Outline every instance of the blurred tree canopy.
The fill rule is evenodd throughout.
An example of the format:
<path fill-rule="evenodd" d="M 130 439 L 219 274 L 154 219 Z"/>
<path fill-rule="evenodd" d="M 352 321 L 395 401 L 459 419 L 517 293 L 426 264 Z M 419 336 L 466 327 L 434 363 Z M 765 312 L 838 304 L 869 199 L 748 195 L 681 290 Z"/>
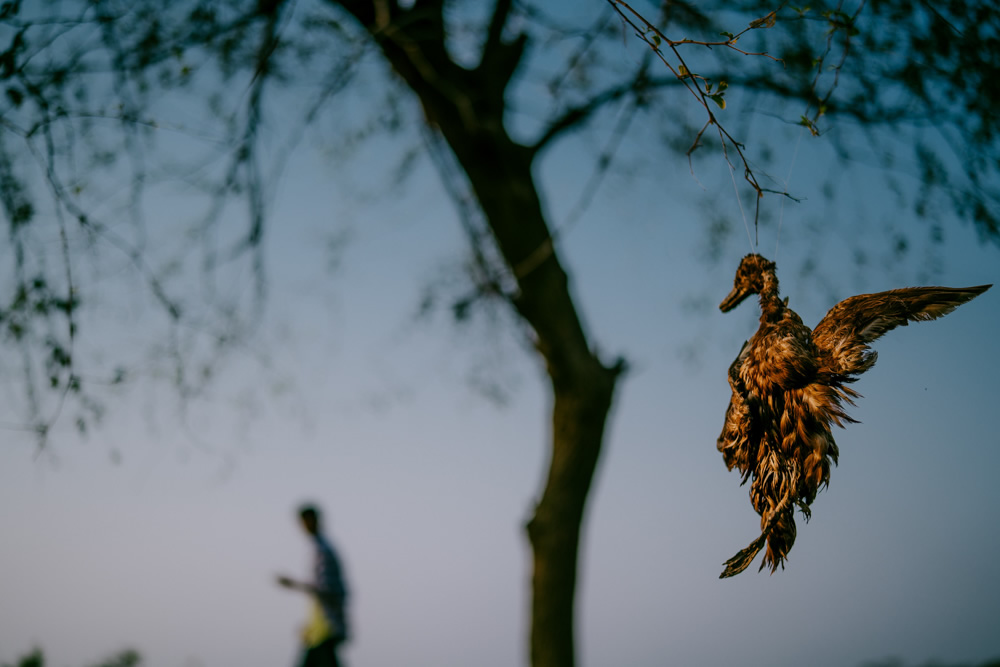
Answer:
<path fill-rule="evenodd" d="M 726 121 L 719 110 L 735 105 L 768 110 L 853 159 L 859 149 L 828 129 L 849 124 L 866 137 L 865 151 L 887 169 L 887 183 L 938 242 L 946 218 L 965 220 L 986 243 L 1000 242 L 998 99 L 1000 11 L 987 0 L 819 2 L 807 8 L 756 2 L 694 3 L 672 0 L 636 8 L 616 0 L 569 3 L 499 0 L 489 3 L 431 0 L 181 0 L 167 4 L 145 0 L 7 0 L 0 6 L 0 201 L 7 241 L 0 250 L 0 374 L 10 398 L 2 427 L 30 431 L 44 445 L 52 425 L 68 418 L 83 432 L 102 416 L 101 393 L 140 372 L 112 358 L 101 365 L 79 352 L 89 334 L 80 313 L 100 302 L 109 282 L 140 286 L 159 307 L 165 336 L 154 342 L 166 375 L 183 397 L 193 398 L 214 373 L 221 352 L 251 336 L 267 291 L 266 239 L 281 232 L 267 218 L 284 163 L 311 127 L 321 125 L 340 133 L 339 159 L 350 159 L 363 141 L 379 137 L 420 136 L 419 144 L 387 161 L 386 184 L 407 177 L 418 159 L 430 159 L 451 194 L 470 248 L 466 289 L 447 303 L 458 320 L 491 306 L 511 311 L 550 377 L 552 396 L 551 467 L 528 531 L 534 551 L 531 655 L 534 666 L 574 665 L 573 612 L 579 530 L 607 419 L 626 361 L 601 358 L 572 297 L 558 230 L 546 213 L 537 168 L 554 146 L 592 128 L 604 129 L 586 192 L 592 194 L 625 141 L 658 138 L 663 155 L 694 167 L 722 159 L 743 179 L 741 196 L 753 211 L 763 198 L 795 195 L 765 185 L 770 156 L 788 149 L 788 136 L 757 136 Z M 149 208 L 164 193 L 182 192 L 195 203 L 176 206 L 174 230 L 153 225 Z M 893 183 L 893 168 L 904 163 L 915 169 L 922 184 L 913 196 Z M 894 240 L 902 253 L 909 239 Z"/>
<path fill-rule="evenodd" d="M 95 667 L 138 667 L 142 664 L 141 655 L 132 650 L 124 650 L 92 666 Z M 45 659 L 42 650 L 37 648 L 23 656 L 14 664 L 5 663 L 2 667 L 44 667 Z M 926 663 L 919 667 L 1000 667 L 1000 659 L 988 661 L 977 665 L 972 665 L 965 663 L 945 663 L 934 661 Z M 891 658 L 889 659 L 865 663 L 862 667 L 905 667 L 905 663 L 899 659 Z"/>
<path fill-rule="evenodd" d="M 100 662 L 93 665 L 92 667 L 138 667 L 142 663 L 141 656 L 135 651 L 130 649 L 126 649 Z M 44 655 L 41 649 L 37 648 L 23 656 L 14 664 L 9 664 L 5 663 L 2 667 L 42 667 L 46 664 Z"/>
<path fill-rule="evenodd" d="M 919 665 L 914 665 L 914 667 L 996 667 L 1000 666 L 1000 658 L 974 664 L 970 663 L 958 663 L 944 662 L 933 660 Z M 889 659 L 868 662 L 864 663 L 861 667 L 906 667 L 906 663 L 898 658 L 887 658 Z"/>

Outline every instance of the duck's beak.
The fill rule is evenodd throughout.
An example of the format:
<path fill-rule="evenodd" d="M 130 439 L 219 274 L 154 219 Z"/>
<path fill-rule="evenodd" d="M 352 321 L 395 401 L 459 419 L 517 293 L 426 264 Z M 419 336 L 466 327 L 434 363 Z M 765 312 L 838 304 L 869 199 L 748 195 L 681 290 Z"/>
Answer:
<path fill-rule="evenodd" d="M 728 312 L 736 307 L 752 293 L 744 288 L 735 287 L 722 302 L 719 307 L 722 312 Z"/>

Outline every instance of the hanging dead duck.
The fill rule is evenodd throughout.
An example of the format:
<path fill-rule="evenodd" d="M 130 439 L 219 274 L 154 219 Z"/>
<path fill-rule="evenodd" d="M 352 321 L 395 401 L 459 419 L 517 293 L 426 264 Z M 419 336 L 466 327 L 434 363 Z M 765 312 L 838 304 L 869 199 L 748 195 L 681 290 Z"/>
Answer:
<path fill-rule="evenodd" d="M 932 287 L 905 288 L 851 297 L 834 306 L 812 332 L 779 295 L 774 263 L 755 253 L 743 258 L 735 277 L 733 290 L 719 306 L 726 313 L 752 294 L 759 294 L 761 313 L 759 329 L 742 349 L 728 371 L 732 395 L 717 446 L 730 470 L 736 467 L 750 484 L 750 500 L 761 519 L 761 536 L 726 562 L 720 578 L 730 577 L 746 569 L 766 543 L 767 548 L 760 570 L 769 565 L 772 573 L 782 564 L 795 540 L 794 510 L 797 506 L 808 520 L 817 491 L 829 482 L 831 461 L 837 463 L 838 451 L 830 426 L 853 422 L 842 406 L 860 396 L 847 385 L 873 366 L 878 354 L 867 345 L 899 325 L 941 317 L 988 289 L 991 285 L 962 288 Z"/>

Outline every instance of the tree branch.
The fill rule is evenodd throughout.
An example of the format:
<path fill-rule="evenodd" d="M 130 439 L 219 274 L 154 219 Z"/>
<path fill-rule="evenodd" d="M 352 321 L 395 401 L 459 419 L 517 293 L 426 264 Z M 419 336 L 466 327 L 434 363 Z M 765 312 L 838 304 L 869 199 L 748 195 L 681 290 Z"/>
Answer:
<path fill-rule="evenodd" d="M 484 61 L 498 48 L 503 44 L 502 39 L 502 35 L 513 1 L 511 0 L 497 0 L 491 20 L 488 29 L 486 42 L 483 51 L 484 54 L 483 59 Z"/>
<path fill-rule="evenodd" d="M 527 42 L 527 36 L 524 32 L 520 34 L 511 42 L 503 42 L 503 31 L 512 6 L 512 0 L 498 0 L 489 25 L 487 38 L 477 71 L 490 78 L 498 80 L 489 82 L 491 89 L 503 91 L 519 65 Z"/>
<path fill-rule="evenodd" d="M 646 91 L 680 83 L 675 77 L 649 77 L 647 73 L 648 66 L 644 63 L 631 80 L 623 84 L 608 88 L 594 95 L 584 103 L 573 107 L 565 111 L 551 123 L 538 139 L 530 147 L 531 153 L 538 153 L 552 141 L 590 119 L 598 111 L 606 105 L 631 94 L 639 95 Z"/>

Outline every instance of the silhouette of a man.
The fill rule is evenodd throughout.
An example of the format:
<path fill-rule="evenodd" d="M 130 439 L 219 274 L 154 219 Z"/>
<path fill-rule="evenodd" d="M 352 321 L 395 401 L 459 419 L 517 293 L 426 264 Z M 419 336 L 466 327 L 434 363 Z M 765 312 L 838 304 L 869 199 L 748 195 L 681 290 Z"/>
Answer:
<path fill-rule="evenodd" d="M 347 592 L 339 558 L 322 531 L 320 511 L 313 504 L 300 507 L 299 514 L 301 524 L 314 545 L 314 582 L 300 582 L 284 576 L 278 576 L 278 583 L 287 588 L 307 593 L 311 597 L 310 617 L 302 632 L 304 649 L 300 667 L 340 667 L 337 652 L 337 647 L 349 637 L 346 613 Z"/>

